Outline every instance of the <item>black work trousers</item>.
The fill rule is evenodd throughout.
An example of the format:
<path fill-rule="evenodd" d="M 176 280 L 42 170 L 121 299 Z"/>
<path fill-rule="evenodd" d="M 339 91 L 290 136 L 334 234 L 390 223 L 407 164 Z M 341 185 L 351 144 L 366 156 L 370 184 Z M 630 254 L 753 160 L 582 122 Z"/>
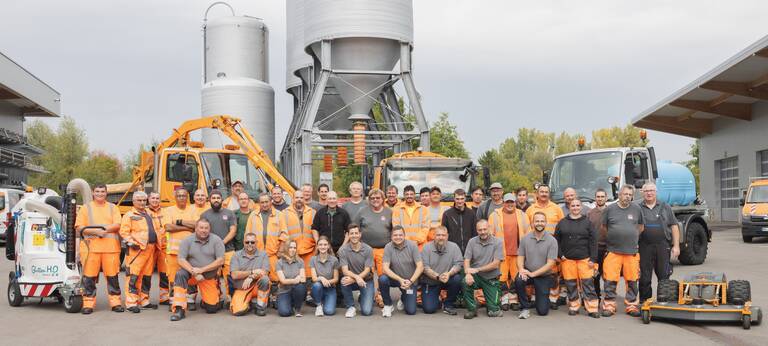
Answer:
<path fill-rule="evenodd" d="M 594 286 L 596 294 L 598 298 L 602 297 L 601 294 L 601 285 L 603 269 L 603 261 L 607 252 L 606 245 L 604 244 L 599 244 L 598 247 L 597 257 L 598 269 L 598 274 L 594 278 Z"/>
<path fill-rule="evenodd" d="M 640 301 L 641 303 L 653 296 L 652 283 L 652 278 L 654 271 L 658 280 L 668 279 L 671 273 L 671 266 L 670 262 L 671 248 L 668 242 L 646 243 L 641 241 L 639 244 L 640 262 L 641 273 L 640 274 L 639 285 Z"/>

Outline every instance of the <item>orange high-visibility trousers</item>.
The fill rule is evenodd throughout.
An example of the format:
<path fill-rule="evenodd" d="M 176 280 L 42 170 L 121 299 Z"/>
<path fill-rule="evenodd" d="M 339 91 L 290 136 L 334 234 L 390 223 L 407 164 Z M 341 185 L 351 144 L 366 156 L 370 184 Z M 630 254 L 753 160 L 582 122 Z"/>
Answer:
<path fill-rule="evenodd" d="M 314 254 L 315 253 L 308 253 L 303 255 L 299 255 L 304 263 L 305 271 L 306 278 L 310 278 L 311 280 L 311 272 L 310 261 Z"/>
<path fill-rule="evenodd" d="M 569 310 L 576 311 L 580 309 L 582 298 L 587 312 L 595 314 L 598 310 L 598 299 L 595 291 L 593 278 L 595 271 L 594 267 L 589 265 L 589 258 L 585 259 L 577 260 L 566 259 L 561 262 L 561 270 L 568 293 Z"/>
<path fill-rule="evenodd" d="M 639 262 L 639 254 L 623 254 L 608 252 L 604 258 L 603 267 L 604 290 L 603 309 L 615 313 L 616 309 L 616 292 L 619 279 L 623 275 L 625 282 L 626 290 L 624 302 L 625 302 L 625 312 L 629 313 L 638 310 L 639 301 L 638 292 L 638 282 L 640 269 Z"/>
<path fill-rule="evenodd" d="M 145 305 L 149 303 L 149 295 L 151 283 L 151 278 L 155 263 L 156 244 L 147 244 L 145 249 L 129 248 L 129 253 L 125 259 L 129 272 L 126 278 L 127 293 L 126 294 L 126 307 L 133 307 L 139 305 Z M 146 280 L 142 279 L 147 276 Z"/>
<path fill-rule="evenodd" d="M 233 315 L 239 316 L 247 314 L 253 305 L 256 305 L 262 308 L 266 308 L 268 300 L 271 283 L 268 276 L 260 276 L 253 280 L 253 281 L 248 289 L 242 289 L 241 287 L 237 287 L 233 293 L 230 305 L 230 310 Z"/>
<path fill-rule="evenodd" d="M 202 301 L 201 306 L 209 312 L 214 312 L 218 310 L 220 297 L 220 289 L 218 281 L 218 277 L 207 279 L 200 281 L 196 280 L 191 274 L 182 268 L 177 273 L 174 283 L 173 296 L 172 301 L 174 313 L 179 307 L 186 312 L 188 299 L 187 295 L 190 285 L 196 285 L 202 297 Z"/>
<path fill-rule="evenodd" d="M 501 274 L 499 280 L 502 287 L 502 291 L 506 291 L 509 298 L 509 304 L 517 304 L 519 303 L 516 291 L 515 291 L 513 282 L 516 277 L 518 273 L 517 260 L 517 255 L 511 256 L 507 255 L 500 265 L 500 270 Z"/>
<path fill-rule="evenodd" d="M 278 278 L 277 274 L 276 265 L 278 261 L 278 257 L 276 255 L 274 256 L 269 256 L 270 270 L 269 277 L 271 282 L 275 283 L 278 282 Z"/>
<path fill-rule="evenodd" d="M 158 273 L 159 279 L 159 303 L 165 303 L 169 302 L 169 279 L 167 269 L 166 251 L 156 247 L 155 258 L 156 268 Z"/>
<path fill-rule="evenodd" d="M 118 276 L 120 268 L 120 253 L 98 253 L 92 252 L 80 259 L 83 264 L 83 284 L 84 288 L 83 307 L 93 309 L 96 302 L 96 281 L 100 272 L 103 272 L 107 282 L 107 286 L 108 298 L 110 307 L 120 306 L 122 304 L 121 299 L 121 293 Z"/>
<path fill-rule="evenodd" d="M 178 260 L 177 254 L 166 254 L 166 265 L 167 275 L 169 282 L 169 289 L 172 294 L 173 291 L 174 284 L 175 282 L 175 278 L 179 270 L 181 269 Z M 195 285 L 190 285 L 187 296 L 188 296 L 188 303 L 195 303 L 196 297 L 197 289 Z"/>
<path fill-rule="evenodd" d="M 235 252 L 233 251 L 229 251 L 224 253 L 224 263 L 222 267 L 222 273 L 221 277 L 223 278 L 223 283 L 224 294 L 228 297 L 230 296 L 229 285 L 230 266 L 231 260 Z"/>

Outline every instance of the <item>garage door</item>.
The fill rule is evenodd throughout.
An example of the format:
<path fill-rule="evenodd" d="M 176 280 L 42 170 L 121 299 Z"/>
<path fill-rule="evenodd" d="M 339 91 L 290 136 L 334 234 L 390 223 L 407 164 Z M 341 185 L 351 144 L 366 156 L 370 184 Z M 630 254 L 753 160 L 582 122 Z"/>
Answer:
<path fill-rule="evenodd" d="M 768 177 L 768 150 L 764 150 L 759 153 L 759 157 L 760 175 L 766 177 Z"/>
<path fill-rule="evenodd" d="M 723 159 L 719 161 L 720 172 L 720 193 L 721 221 L 738 221 L 739 209 L 739 186 L 738 157 L 733 157 L 731 158 Z"/>

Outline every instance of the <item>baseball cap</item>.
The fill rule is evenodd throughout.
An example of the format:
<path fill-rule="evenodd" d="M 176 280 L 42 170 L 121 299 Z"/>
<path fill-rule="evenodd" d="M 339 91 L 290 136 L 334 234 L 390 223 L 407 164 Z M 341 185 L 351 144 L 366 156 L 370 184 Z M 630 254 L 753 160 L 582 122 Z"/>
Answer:
<path fill-rule="evenodd" d="M 490 189 L 503 189 L 502 184 L 497 182 L 494 183 L 490 185 Z"/>
<path fill-rule="evenodd" d="M 506 193 L 503 197 L 503 201 L 505 202 L 510 201 L 516 201 L 516 196 L 514 194 L 510 193 Z"/>

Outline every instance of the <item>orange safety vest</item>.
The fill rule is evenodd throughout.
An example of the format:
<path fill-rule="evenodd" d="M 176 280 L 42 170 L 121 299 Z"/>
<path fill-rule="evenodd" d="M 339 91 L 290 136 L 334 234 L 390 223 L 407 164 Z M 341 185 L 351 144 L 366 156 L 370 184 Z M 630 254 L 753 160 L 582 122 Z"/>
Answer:
<path fill-rule="evenodd" d="M 438 212 L 437 219 L 432 219 L 432 212 L 433 208 L 432 206 L 426 207 L 427 212 L 428 224 L 428 230 L 427 241 L 432 241 L 435 237 L 434 233 L 430 228 L 435 227 L 442 225 L 442 219 L 443 213 L 450 207 L 439 205 L 438 208 Z"/>
<path fill-rule="evenodd" d="M 146 219 L 143 215 L 134 208 L 128 212 L 123 216 L 120 231 L 121 237 L 127 242 L 137 244 L 141 249 L 145 249 L 148 241 L 149 229 Z M 149 214 L 157 237 L 157 245 L 162 248 L 165 239 L 164 236 L 164 229 L 159 222 L 159 219 Z"/>
<path fill-rule="evenodd" d="M 283 213 L 272 207 L 268 222 L 265 240 L 263 236 L 264 232 L 263 226 L 263 222 L 260 211 L 253 211 L 250 215 L 246 224 L 245 233 L 255 233 L 257 238 L 257 249 L 265 252 L 270 256 L 276 256 L 279 250 L 280 242 L 288 239 L 286 218 Z M 297 224 L 293 226 L 298 228 Z"/>
<path fill-rule="evenodd" d="M 404 228 L 406 239 L 414 241 L 419 245 L 419 249 L 421 249 L 426 241 L 428 236 L 428 209 L 419 204 L 416 205 L 416 207 L 411 215 L 409 215 L 405 203 L 400 203 L 393 210 L 392 223 L 393 227 L 398 225 Z"/>
<path fill-rule="evenodd" d="M 146 210 L 150 215 L 153 219 L 157 219 L 156 222 L 160 224 L 163 229 L 165 224 L 167 220 L 165 220 L 166 216 L 165 217 L 163 212 L 164 212 L 162 208 L 157 209 L 159 210 L 154 210 L 148 207 L 147 206 Z M 165 251 L 166 249 L 167 243 L 165 238 L 161 243 L 160 241 L 158 245 L 161 250 Z"/>
<path fill-rule="evenodd" d="M 121 224 L 121 219 L 119 210 L 114 204 L 107 202 L 104 205 L 98 206 L 95 201 L 91 201 L 80 208 L 76 217 L 76 229 L 86 226 L 106 226 L 112 224 Z M 87 236 L 82 240 L 89 240 L 88 247 L 89 251 L 95 253 L 120 253 L 120 235 L 117 233 L 107 233 L 103 237 Z M 106 215 L 104 208 L 108 208 Z M 94 210 L 101 211 L 95 214 Z"/>
<path fill-rule="evenodd" d="M 234 205 L 238 207 L 232 211 L 239 209 L 239 203 L 234 196 L 230 195 L 222 202 L 222 208 L 227 209 L 229 209 L 230 204 L 234 203 Z M 254 201 L 249 199 L 249 209 L 254 210 L 256 210 L 258 206 L 257 205 Z"/>
<path fill-rule="evenodd" d="M 498 208 L 491 213 L 488 221 L 491 229 L 494 233 L 495 237 L 501 240 L 503 245 L 502 247 L 505 257 L 506 255 L 506 247 L 504 243 L 505 236 L 504 232 L 503 215 L 503 206 L 502 208 Z M 518 239 L 521 241 L 524 235 L 530 232 L 530 228 L 528 218 L 521 210 L 516 208 L 515 211 L 518 229 Z M 520 242 L 518 242 L 519 247 Z"/>
<path fill-rule="evenodd" d="M 304 255 L 313 252 L 315 248 L 315 242 L 312 231 L 312 225 L 316 212 L 312 207 L 305 206 L 302 212 L 302 222 L 299 222 L 298 213 L 293 206 L 290 206 L 282 211 L 288 218 L 286 222 L 289 239 L 297 241 L 297 253 L 300 255 Z M 300 228 L 293 228 L 292 224 L 298 224 Z"/>
<path fill-rule="evenodd" d="M 194 221 L 198 219 L 195 215 L 195 210 L 192 206 L 188 205 L 183 209 L 179 209 L 176 205 L 165 208 L 163 211 L 163 226 L 168 223 L 175 223 L 175 220 Z M 175 232 L 166 232 L 166 253 L 170 255 L 177 255 L 181 241 L 192 234 L 192 231 L 179 231 Z"/>
<path fill-rule="evenodd" d="M 543 212 L 546 216 L 546 225 L 545 230 L 553 234 L 558 223 L 564 216 L 563 212 L 561 207 L 554 203 L 549 201 L 547 205 L 544 207 L 539 206 L 538 203 L 534 203 L 527 209 L 526 214 L 531 225 L 533 228 L 533 215 L 537 212 Z"/>

